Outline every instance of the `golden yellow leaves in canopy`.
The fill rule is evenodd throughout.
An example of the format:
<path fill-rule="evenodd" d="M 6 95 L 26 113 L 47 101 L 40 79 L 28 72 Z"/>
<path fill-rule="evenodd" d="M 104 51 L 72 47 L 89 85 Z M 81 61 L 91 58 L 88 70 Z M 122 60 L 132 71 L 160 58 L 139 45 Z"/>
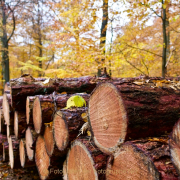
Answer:
<path fill-rule="evenodd" d="M 86 102 L 83 97 L 82 97 L 78 95 L 73 95 L 75 96 L 71 96 L 67 101 L 66 109 L 73 107 L 82 107 L 86 106 Z"/>

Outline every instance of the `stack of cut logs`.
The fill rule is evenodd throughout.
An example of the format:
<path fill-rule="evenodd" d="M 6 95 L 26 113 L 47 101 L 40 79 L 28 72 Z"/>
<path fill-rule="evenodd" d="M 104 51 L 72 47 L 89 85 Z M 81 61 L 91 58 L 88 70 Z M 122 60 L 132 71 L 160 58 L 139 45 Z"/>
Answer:
<path fill-rule="evenodd" d="M 53 79 L 33 78 L 30 74 L 25 74 L 19 78 L 13 79 L 5 85 L 3 97 L 0 100 L 2 107 L 0 110 L 0 130 L 1 134 L 7 135 L 7 141 L 3 142 L 1 146 L 3 157 L 3 161 L 9 161 L 12 169 L 18 167 L 27 167 L 36 165 L 40 179 L 77 179 L 124 180 L 128 179 L 139 180 L 148 180 L 166 179 L 177 180 L 180 174 L 180 100 L 179 79 L 167 78 L 151 78 L 147 77 L 127 78 L 109 78 L 85 77 L 75 78 Z M 66 108 L 66 101 L 73 95 L 80 95 L 85 99 L 87 107 L 76 107 Z"/>

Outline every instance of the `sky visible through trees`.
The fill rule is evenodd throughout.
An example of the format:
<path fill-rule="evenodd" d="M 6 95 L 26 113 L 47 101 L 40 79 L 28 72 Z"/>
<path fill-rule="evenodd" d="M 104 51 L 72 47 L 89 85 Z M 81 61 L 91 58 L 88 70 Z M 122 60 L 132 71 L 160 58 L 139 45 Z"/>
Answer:
<path fill-rule="evenodd" d="M 34 77 L 48 77 L 52 78 L 57 77 L 61 78 L 68 77 L 76 77 L 90 75 L 101 75 L 101 71 L 105 66 L 108 73 L 115 77 L 132 77 L 141 75 L 156 76 L 179 76 L 179 52 L 180 44 L 179 40 L 180 32 L 180 4 L 179 0 L 139 0 L 135 1 L 131 0 L 63 0 L 59 1 L 55 0 L 35 0 L 31 1 L 21 0 L 0 0 L 0 42 L 1 80 L 1 86 L 10 79 L 18 77 L 25 73 L 29 73 Z"/>

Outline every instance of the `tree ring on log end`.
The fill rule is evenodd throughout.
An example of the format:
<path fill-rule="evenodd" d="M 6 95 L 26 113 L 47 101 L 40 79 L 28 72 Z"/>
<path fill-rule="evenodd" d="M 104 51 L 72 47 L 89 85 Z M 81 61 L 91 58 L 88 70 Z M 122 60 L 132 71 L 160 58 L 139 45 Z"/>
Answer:
<path fill-rule="evenodd" d="M 94 166 L 95 166 L 95 164 L 92 158 L 91 154 L 84 144 L 81 142 L 76 140 L 71 147 L 71 148 L 68 153 L 67 158 L 67 162 L 66 166 L 67 168 L 65 173 L 63 168 L 63 174 L 68 177 L 69 180 L 74 179 L 87 179 L 88 177 L 88 180 L 96 180 L 98 179 L 98 175 L 96 170 Z"/>
<path fill-rule="evenodd" d="M 29 97 L 27 97 L 26 102 L 26 120 L 27 124 L 29 124 L 30 116 L 30 110 L 29 103 L 30 103 L 29 100 L 30 102 Z"/>
<path fill-rule="evenodd" d="M 11 169 L 15 168 L 14 167 L 14 156 L 13 147 L 12 140 L 11 136 L 8 137 L 9 149 L 9 161 Z"/>
<path fill-rule="evenodd" d="M 180 176 L 180 118 L 176 124 L 175 124 L 169 140 L 170 153 L 171 159 L 174 165 L 179 176 Z"/>
<path fill-rule="evenodd" d="M 33 120 L 34 128 L 36 132 L 37 133 L 39 134 L 41 130 L 42 122 L 42 115 L 41 104 L 39 98 L 40 97 L 36 97 L 33 104 Z"/>
<path fill-rule="evenodd" d="M 8 101 L 7 95 L 5 92 L 3 95 L 3 112 L 5 121 L 8 126 L 10 123 L 10 109 Z"/>
<path fill-rule="evenodd" d="M 54 142 L 53 131 L 52 133 L 53 129 L 52 131 L 52 125 L 47 125 L 45 128 L 44 136 L 45 144 L 46 149 L 49 156 L 52 156 L 54 149 Z"/>
<path fill-rule="evenodd" d="M 113 84 L 109 83 L 100 83 L 94 90 L 91 95 L 89 102 L 89 122 L 92 130 L 93 138 L 95 143 L 100 149 L 102 151 L 108 154 L 113 153 L 117 146 L 118 146 L 124 142 L 126 134 L 128 121 L 127 116 L 126 110 L 125 109 L 124 104 L 119 91 L 118 90 Z"/>
<path fill-rule="evenodd" d="M 48 170 L 50 163 L 50 158 L 47 153 L 46 151 L 44 138 L 42 136 L 38 136 L 36 143 L 35 158 L 36 167 L 37 167 L 40 178 L 44 180 L 45 178 L 46 180 L 49 175 L 49 170 Z"/>
<path fill-rule="evenodd" d="M 125 142 L 121 147 L 119 151 L 114 154 L 113 163 L 110 162 L 110 158 L 107 165 L 106 174 L 106 179 L 109 180 L 116 180 L 118 179 L 127 180 L 131 179 L 136 180 L 144 179 L 153 180 L 158 180 L 160 179 L 160 175 L 154 164 L 148 156 L 141 150 L 136 146 L 129 142 Z"/>
<path fill-rule="evenodd" d="M 62 115 L 63 114 L 59 111 L 58 110 L 54 116 L 53 123 L 53 130 L 54 138 L 56 145 L 60 151 L 64 151 L 68 145 L 69 143 L 69 135 L 68 126 L 66 120 L 63 119 Z"/>
<path fill-rule="evenodd" d="M 18 118 L 18 112 L 16 110 L 14 113 L 14 133 L 17 140 L 18 138 L 18 121 L 19 123 Z"/>
<path fill-rule="evenodd" d="M 29 127 L 28 127 L 26 131 L 25 137 L 26 143 L 25 142 L 26 146 L 27 155 L 29 160 L 32 161 L 34 157 L 34 150 L 31 149 L 33 143 L 33 139 L 31 131 Z"/>
<path fill-rule="evenodd" d="M 20 162 L 22 167 L 24 168 L 25 164 L 25 148 L 23 140 L 21 139 L 20 143 L 19 144 L 19 148 Z"/>

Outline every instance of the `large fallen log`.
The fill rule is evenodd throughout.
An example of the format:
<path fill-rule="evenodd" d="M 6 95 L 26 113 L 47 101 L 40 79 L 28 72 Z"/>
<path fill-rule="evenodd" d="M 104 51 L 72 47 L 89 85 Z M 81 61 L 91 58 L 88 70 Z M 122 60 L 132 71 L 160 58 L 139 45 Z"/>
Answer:
<path fill-rule="evenodd" d="M 109 80 L 108 78 L 101 78 L 89 77 L 71 78 L 57 79 L 59 78 L 51 79 L 43 79 L 44 81 L 38 79 L 34 79 L 34 78 L 28 75 L 28 76 L 21 77 L 17 79 L 13 80 L 10 81 L 11 89 L 11 100 L 13 108 L 17 110 L 21 110 L 25 109 L 26 101 L 27 96 L 32 96 L 40 94 L 44 95 L 53 93 L 55 91 L 61 93 L 61 92 L 74 93 L 82 92 L 91 93 L 93 89 L 94 89 L 98 82 L 103 82 Z"/>
<path fill-rule="evenodd" d="M 150 137 L 148 141 L 148 139 L 144 140 L 138 140 L 124 143 L 120 148 L 115 154 L 113 160 L 109 161 L 107 166 L 106 175 L 106 179 L 109 180 L 124 179 L 124 180 L 128 179 L 139 180 L 143 178 L 144 179 L 152 179 L 150 180 L 164 179 L 162 180 L 169 179 L 178 180 L 178 176 L 176 171 L 170 159 L 169 147 L 167 143 L 168 141 L 164 142 L 164 138 L 154 138 L 150 139 Z"/>
<path fill-rule="evenodd" d="M 170 151 L 168 143 L 168 139 L 170 139 L 166 136 L 162 137 L 148 138 L 145 139 L 135 140 L 128 143 L 132 143 L 140 149 L 151 159 L 159 173 L 160 173 L 160 178 L 166 180 L 164 179 L 169 179 L 178 180 L 178 175 L 174 165 L 173 164 L 170 157 Z"/>
<path fill-rule="evenodd" d="M 89 102 L 89 121 L 92 131 L 93 138 L 96 144 L 103 152 L 110 153 L 114 153 L 115 149 L 122 144 L 124 140 L 141 138 L 146 137 L 152 137 L 159 136 L 171 132 L 172 129 L 175 123 L 180 117 L 180 91 L 169 88 L 142 86 L 132 83 L 123 83 L 117 84 L 107 83 L 103 83 L 98 85 L 92 93 Z"/>
<path fill-rule="evenodd" d="M 64 95 L 56 95 L 50 94 L 52 95 L 41 96 L 43 95 L 38 96 L 34 99 L 33 106 L 33 121 L 34 127 L 36 132 L 39 133 L 42 131 L 41 128 L 44 123 L 48 123 L 52 121 L 53 119 L 54 113 L 58 110 L 62 108 L 66 107 L 66 104 L 67 100 L 73 95 L 62 94 Z M 89 95 L 87 94 L 81 94 L 81 96 L 86 100 L 86 104 L 87 103 L 89 99 Z M 78 95 L 80 94 L 76 94 L 74 95 Z M 29 112 L 29 110 L 26 111 Z"/>
<path fill-rule="evenodd" d="M 70 142 L 76 139 L 79 133 L 80 133 L 79 131 L 85 122 L 82 116 L 85 112 L 86 114 L 87 108 L 84 107 L 84 108 L 62 109 L 64 110 L 57 111 L 55 115 L 54 114 L 53 126 L 53 130 L 54 138 L 56 145 L 60 151 L 65 152 Z"/>
<path fill-rule="evenodd" d="M 108 156 L 100 151 L 93 143 L 92 141 L 90 142 L 87 137 L 86 139 L 85 137 L 74 141 L 67 155 L 66 163 L 64 164 L 63 173 L 64 179 L 87 179 L 88 176 L 88 180 L 103 180 L 105 179 L 105 175 L 107 162 Z"/>
<path fill-rule="evenodd" d="M 171 159 L 173 163 L 176 168 L 178 174 L 180 177 L 180 118 L 177 123 L 175 125 L 170 136 L 169 143 L 170 149 Z"/>

